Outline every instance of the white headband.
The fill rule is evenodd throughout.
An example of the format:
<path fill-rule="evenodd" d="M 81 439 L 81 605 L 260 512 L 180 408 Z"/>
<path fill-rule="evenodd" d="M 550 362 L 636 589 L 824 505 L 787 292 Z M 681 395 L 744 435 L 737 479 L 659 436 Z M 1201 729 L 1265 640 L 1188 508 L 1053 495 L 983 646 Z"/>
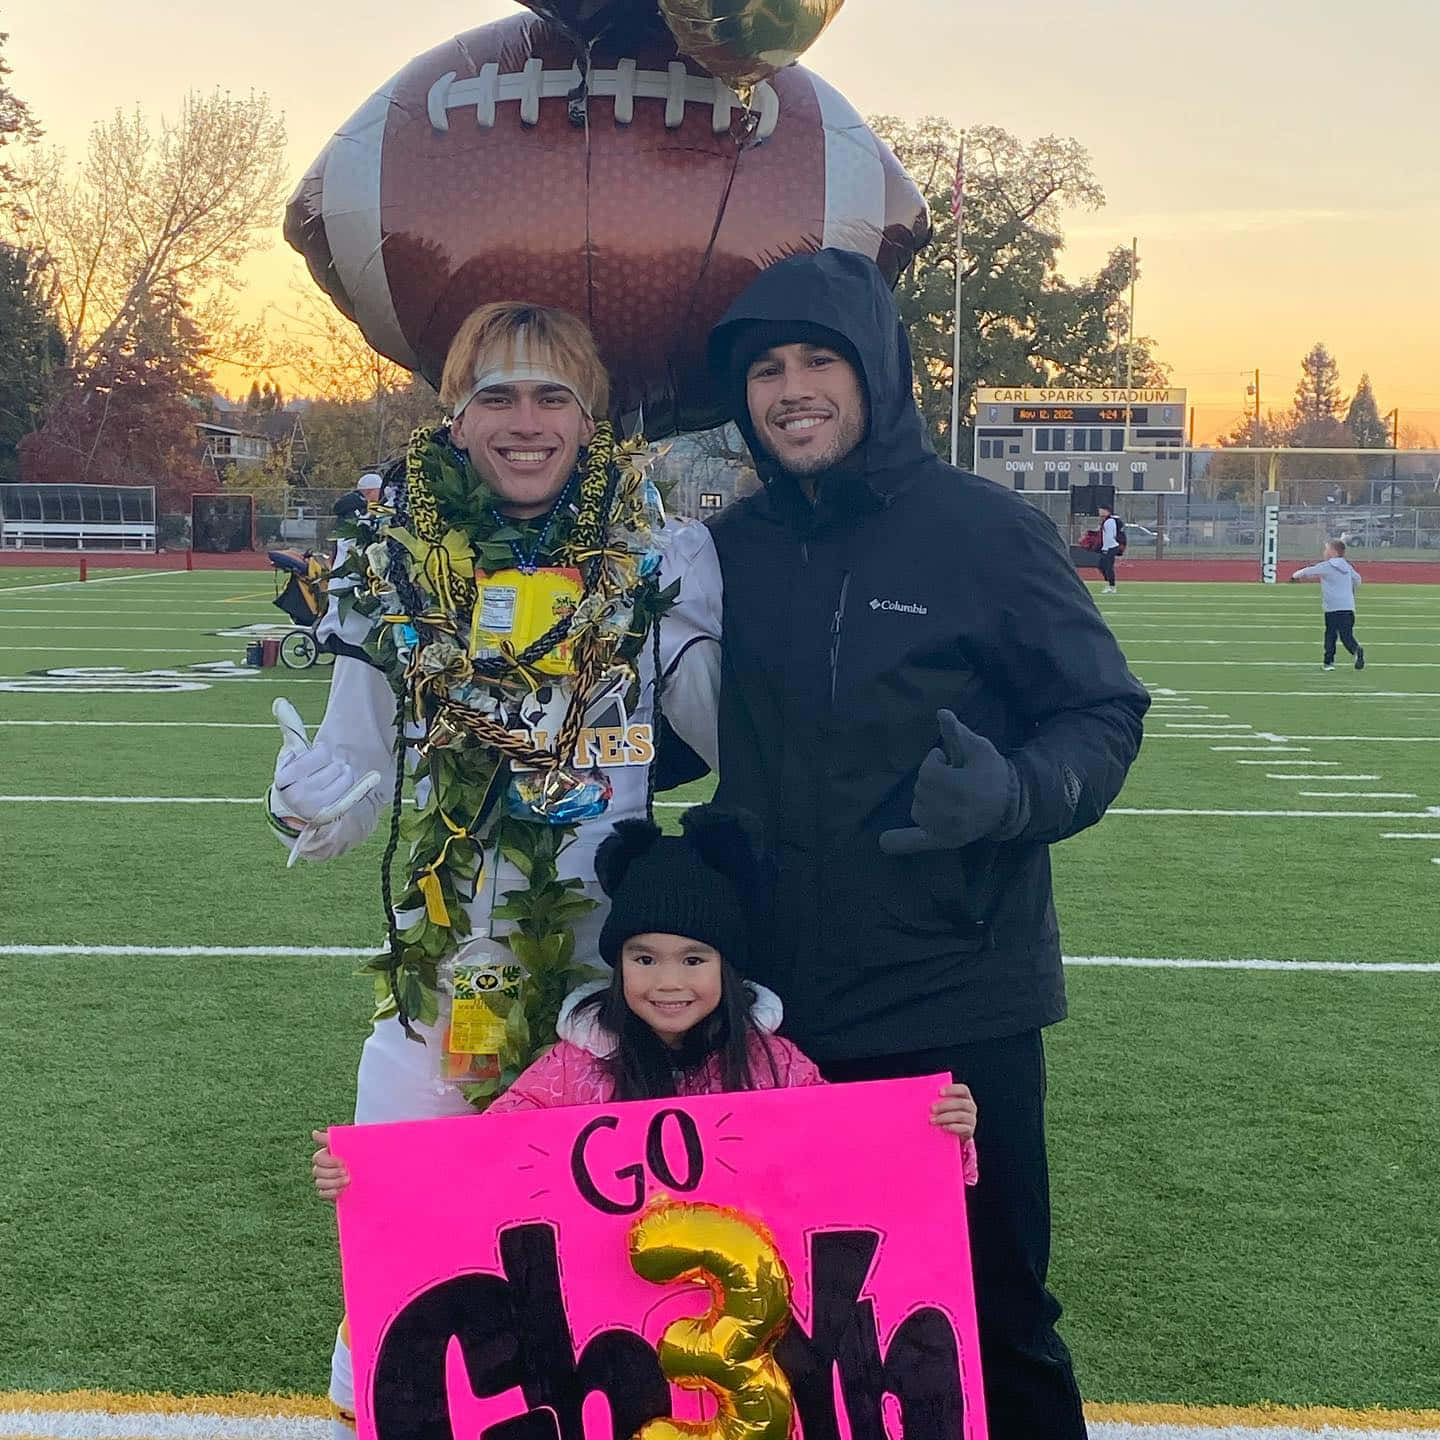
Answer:
<path fill-rule="evenodd" d="M 526 383 L 551 384 L 564 388 L 575 398 L 583 413 L 593 422 L 593 414 L 570 380 L 547 367 L 530 363 L 527 357 L 526 334 L 522 331 L 516 336 L 511 363 L 505 366 L 495 366 L 477 374 L 473 386 L 453 412 L 457 419 L 473 398 L 482 391 L 507 384 Z"/>

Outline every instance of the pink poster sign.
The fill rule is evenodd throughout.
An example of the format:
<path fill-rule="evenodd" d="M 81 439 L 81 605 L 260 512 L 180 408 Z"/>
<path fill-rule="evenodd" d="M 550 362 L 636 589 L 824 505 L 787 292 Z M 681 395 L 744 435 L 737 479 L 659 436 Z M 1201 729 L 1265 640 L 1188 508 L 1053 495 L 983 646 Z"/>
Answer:
<path fill-rule="evenodd" d="M 353 1176 L 339 1203 L 340 1238 L 361 1440 L 629 1440 L 647 1423 L 667 1416 L 683 1422 L 710 1421 L 728 1402 L 714 1390 L 679 1385 L 675 1368 L 707 1369 L 661 1340 L 692 1316 L 692 1343 L 738 1357 L 731 1318 L 753 1313 L 745 1278 L 776 1273 L 765 1257 L 775 1251 L 790 1283 L 788 1306 L 754 1358 L 710 1373 L 750 1384 L 772 1360 L 793 1409 L 791 1433 L 806 1440 L 986 1440 L 959 1142 L 927 1123 L 938 1077 L 331 1129 L 331 1144 Z M 636 1232 L 659 1204 L 672 1231 L 653 1252 L 673 1259 L 675 1236 L 695 1235 L 703 1263 L 643 1279 L 630 1255 Z M 715 1252 L 762 1253 L 757 1264 Z"/>

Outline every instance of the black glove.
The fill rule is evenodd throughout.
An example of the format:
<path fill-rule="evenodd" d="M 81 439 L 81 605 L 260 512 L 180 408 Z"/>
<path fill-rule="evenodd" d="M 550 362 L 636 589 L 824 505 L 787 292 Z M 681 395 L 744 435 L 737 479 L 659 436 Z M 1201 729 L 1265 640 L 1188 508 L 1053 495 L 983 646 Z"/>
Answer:
<path fill-rule="evenodd" d="M 911 813 L 915 828 L 885 830 L 879 837 L 880 848 L 887 854 L 900 855 L 962 848 L 983 839 L 1002 840 L 1013 838 L 1027 824 L 1029 808 L 1020 778 L 1014 766 L 986 738 L 963 726 L 952 712 L 942 709 L 937 714 L 943 747 L 932 749 L 917 774 Z"/>

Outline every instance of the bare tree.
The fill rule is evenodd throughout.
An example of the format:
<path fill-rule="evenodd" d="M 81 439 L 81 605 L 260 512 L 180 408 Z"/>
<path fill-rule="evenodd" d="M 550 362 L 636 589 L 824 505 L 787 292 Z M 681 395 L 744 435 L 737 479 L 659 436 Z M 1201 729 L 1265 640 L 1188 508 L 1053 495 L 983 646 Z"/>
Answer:
<path fill-rule="evenodd" d="M 281 362 L 296 378 L 294 388 L 315 400 L 305 423 L 312 451 L 313 484 L 349 485 L 362 470 L 402 452 L 411 430 L 420 423 L 436 423 L 441 417 L 440 401 L 426 381 L 374 351 L 354 324 L 308 287 L 295 286 L 296 304 L 273 325 L 280 337 Z"/>
<path fill-rule="evenodd" d="M 41 132 L 31 113 L 28 104 L 9 87 L 5 77 L 11 73 L 11 68 L 4 59 L 3 50 L 8 35 L 0 31 L 0 198 L 13 188 L 16 173 L 3 154 L 5 147 L 15 144 L 26 145 L 34 143 L 40 136 Z"/>
<path fill-rule="evenodd" d="M 286 187 L 284 123 L 263 93 L 236 99 L 225 93 L 188 94 L 175 121 L 161 120 L 157 130 L 139 109 L 94 127 L 83 160 L 73 167 L 59 150 L 39 151 L 20 172 L 18 186 L 26 239 L 45 259 L 49 297 L 78 372 L 128 348 L 148 316 L 166 312 L 189 315 L 210 359 L 232 337 L 230 294 L 238 289 L 237 266 L 276 233 Z"/>

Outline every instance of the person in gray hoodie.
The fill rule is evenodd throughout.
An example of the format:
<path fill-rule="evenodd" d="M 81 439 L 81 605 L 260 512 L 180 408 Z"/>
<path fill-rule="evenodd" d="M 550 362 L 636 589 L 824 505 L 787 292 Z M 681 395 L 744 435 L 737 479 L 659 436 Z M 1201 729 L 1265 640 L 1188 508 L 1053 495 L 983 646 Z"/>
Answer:
<path fill-rule="evenodd" d="M 1355 607 L 1355 591 L 1362 582 L 1359 572 L 1345 559 L 1346 545 L 1342 539 L 1326 542 L 1323 559 L 1314 565 L 1299 569 L 1289 577 L 1290 581 L 1317 579 L 1321 582 L 1325 625 L 1323 669 L 1334 669 L 1337 639 L 1354 658 L 1354 667 L 1358 670 L 1365 668 L 1365 653 L 1354 637 Z"/>

